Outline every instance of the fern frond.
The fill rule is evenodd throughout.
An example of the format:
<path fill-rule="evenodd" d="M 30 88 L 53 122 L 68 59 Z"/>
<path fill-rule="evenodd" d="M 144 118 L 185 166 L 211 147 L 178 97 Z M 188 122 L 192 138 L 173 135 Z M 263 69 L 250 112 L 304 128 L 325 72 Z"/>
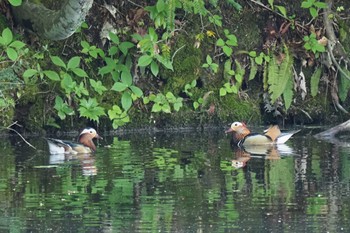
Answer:
<path fill-rule="evenodd" d="M 315 97 L 316 96 L 318 92 L 318 88 L 319 82 L 321 75 L 321 67 L 318 67 L 315 71 L 311 77 L 310 83 L 311 95 L 313 97 Z"/>
<path fill-rule="evenodd" d="M 289 78 L 287 82 L 286 87 L 283 93 L 283 97 L 285 105 L 286 110 L 288 110 L 291 105 L 293 98 L 293 89 L 294 85 L 293 80 L 292 78 Z"/>
<path fill-rule="evenodd" d="M 175 28 L 175 14 L 176 4 L 176 0 L 168 0 L 167 3 L 167 20 L 166 24 L 168 25 L 168 29 L 171 31 L 173 31 Z"/>
<path fill-rule="evenodd" d="M 253 58 L 250 58 L 250 72 L 248 81 L 253 80 L 255 77 L 257 73 L 258 69 L 258 67 L 256 63 Z"/>
<path fill-rule="evenodd" d="M 289 52 L 288 48 L 284 45 L 285 51 L 285 56 L 282 61 L 280 65 L 277 64 L 277 58 L 276 56 L 272 56 L 272 58 L 269 64 L 268 71 L 268 77 L 269 91 L 271 99 L 272 104 L 273 103 L 284 93 L 288 83 L 290 79 L 292 79 L 293 74 L 292 72 L 293 58 Z M 290 88 L 290 86 L 287 87 Z"/>
<path fill-rule="evenodd" d="M 341 72 L 340 71 L 340 76 L 339 91 L 339 96 L 340 100 L 344 102 L 346 99 L 348 95 L 350 88 L 350 80 Z M 349 76 L 350 76 L 350 71 L 347 71 L 349 70 L 343 68 L 344 72 Z"/>

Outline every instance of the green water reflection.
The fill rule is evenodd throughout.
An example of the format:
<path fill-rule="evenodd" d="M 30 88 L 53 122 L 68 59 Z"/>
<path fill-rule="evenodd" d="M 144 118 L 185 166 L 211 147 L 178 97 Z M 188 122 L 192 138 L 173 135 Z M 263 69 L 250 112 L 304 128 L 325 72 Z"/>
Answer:
<path fill-rule="evenodd" d="M 348 197 L 350 192 L 350 148 L 315 140 L 307 134 L 298 134 L 287 144 L 289 151 L 268 148 L 267 155 L 234 150 L 229 146 L 229 138 L 220 130 L 210 130 L 203 132 L 174 132 L 147 134 L 134 134 L 112 137 L 100 142 L 98 152 L 94 155 L 64 156 L 49 156 L 46 142 L 41 138 L 32 138 L 28 140 L 39 149 L 35 151 L 29 148 L 17 138 L 3 139 L 0 144 L 1 149 L 0 178 L 0 232 L 239 232 L 347 232 L 350 228 L 350 201 Z M 231 161 L 239 161 L 241 166 L 237 166 Z"/>

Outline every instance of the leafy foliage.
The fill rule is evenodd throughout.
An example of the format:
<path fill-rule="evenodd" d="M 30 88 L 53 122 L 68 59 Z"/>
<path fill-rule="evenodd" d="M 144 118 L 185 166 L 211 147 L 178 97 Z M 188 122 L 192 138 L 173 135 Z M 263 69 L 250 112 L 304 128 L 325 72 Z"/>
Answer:
<path fill-rule="evenodd" d="M 292 70 L 293 62 L 293 58 L 290 53 L 287 47 L 285 45 L 285 49 L 282 60 L 279 61 L 277 56 L 272 55 L 271 59 L 268 65 L 268 70 L 267 82 L 269 86 L 269 91 L 272 104 L 282 95 L 284 95 L 284 99 L 287 110 L 292 100 L 293 87 L 293 83 L 292 79 L 293 75 Z M 280 62 L 280 64 L 277 63 Z"/>
<path fill-rule="evenodd" d="M 311 96 L 314 97 L 316 96 L 318 92 L 318 88 L 320 79 L 322 72 L 322 70 L 319 66 L 315 71 L 311 77 L 310 86 L 311 92 Z"/>

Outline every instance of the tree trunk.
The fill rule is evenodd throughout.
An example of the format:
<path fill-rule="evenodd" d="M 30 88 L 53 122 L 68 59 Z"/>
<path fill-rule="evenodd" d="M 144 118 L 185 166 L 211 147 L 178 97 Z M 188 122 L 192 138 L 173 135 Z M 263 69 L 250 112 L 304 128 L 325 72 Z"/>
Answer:
<path fill-rule="evenodd" d="M 38 36 L 52 40 L 60 40 L 65 39 L 72 35 L 85 19 L 85 17 L 92 5 L 93 0 L 67 0 L 63 1 L 61 9 L 56 11 L 49 9 L 44 6 L 40 4 L 31 3 L 27 1 L 23 2 L 21 6 L 17 7 L 13 7 L 13 11 L 17 22 L 21 24 L 26 28 L 38 34 Z"/>

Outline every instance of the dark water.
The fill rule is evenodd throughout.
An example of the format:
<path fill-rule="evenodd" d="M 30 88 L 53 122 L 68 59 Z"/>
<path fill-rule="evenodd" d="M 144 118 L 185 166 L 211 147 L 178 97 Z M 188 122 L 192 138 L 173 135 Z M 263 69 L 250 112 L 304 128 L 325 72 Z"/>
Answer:
<path fill-rule="evenodd" d="M 221 129 L 202 132 L 174 132 L 143 134 L 132 134 L 107 138 L 99 143 L 98 152 L 94 155 L 64 156 L 49 156 L 46 142 L 41 138 L 29 138 L 30 143 L 36 146 L 37 150 L 31 149 L 17 137 L 2 140 L 0 144 L 0 232 L 254 232 L 350 232 L 350 147 L 313 139 L 313 129 L 305 129 L 287 142 L 287 146 L 280 148 L 250 148 L 254 154 L 243 151 L 232 150 L 229 144 L 229 139 Z"/>

